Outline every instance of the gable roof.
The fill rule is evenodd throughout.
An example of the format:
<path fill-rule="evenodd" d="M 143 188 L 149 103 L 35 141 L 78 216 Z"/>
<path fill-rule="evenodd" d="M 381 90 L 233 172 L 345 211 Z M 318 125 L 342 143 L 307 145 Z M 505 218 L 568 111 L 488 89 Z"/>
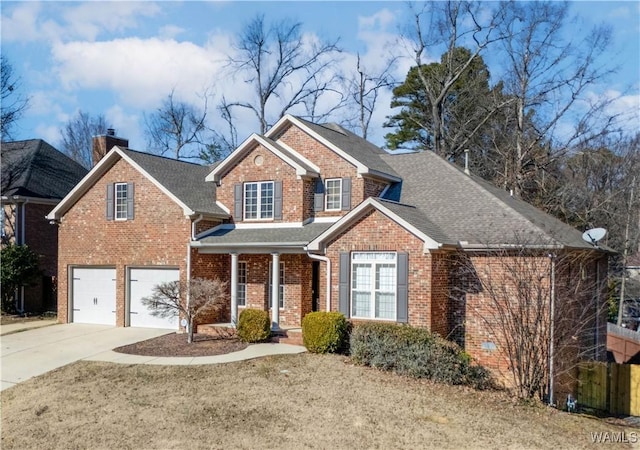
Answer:
<path fill-rule="evenodd" d="M 211 171 L 210 167 L 149 154 L 119 147 L 114 147 L 82 180 L 58 205 L 47 217 L 51 220 L 58 219 L 119 160 L 123 159 L 140 172 L 183 209 L 185 215 L 190 216 L 200 214 L 214 217 L 225 218 L 229 215 L 216 204 L 216 192 L 214 184 L 205 182 L 205 176 Z"/>
<path fill-rule="evenodd" d="M 294 168 L 298 177 L 317 177 L 319 169 L 304 157 L 300 154 L 291 149 L 282 146 L 267 137 L 253 133 L 238 147 L 210 172 L 206 177 L 206 181 L 214 181 L 218 184 L 222 177 L 250 151 L 257 145 L 261 145 L 266 148 L 293 168 Z"/>
<path fill-rule="evenodd" d="M 423 241 L 425 251 L 438 249 L 444 246 L 456 246 L 455 242 L 450 242 L 448 237 L 420 211 L 413 206 L 390 201 L 378 198 L 369 197 L 332 225 L 326 231 L 319 235 L 308 244 L 308 249 L 312 251 L 324 250 L 328 241 L 342 233 L 345 228 L 359 220 L 372 210 L 377 210 Z"/>
<path fill-rule="evenodd" d="M 310 122 L 295 116 L 284 115 L 264 136 L 272 138 L 284 128 L 292 124 L 301 129 L 348 161 L 356 166 L 359 174 L 366 174 L 376 176 L 395 181 L 399 181 L 399 176 L 395 171 L 382 157 L 386 152 L 373 144 L 335 123 L 317 124 Z"/>
<path fill-rule="evenodd" d="M 87 174 L 88 170 L 41 139 L 27 140 L 2 143 L 1 173 L 3 197 L 19 196 L 42 199 L 57 200 L 63 199 L 83 177 Z"/>
<path fill-rule="evenodd" d="M 550 215 L 496 187 L 477 176 L 465 174 L 462 170 L 432 152 L 422 152 L 400 155 L 383 155 L 384 160 L 403 176 L 401 186 L 394 186 L 385 193 L 385 197 L 415 206 L 434 225 L 446 235 L 449 241 L 456 242 L 462 247 L 477 248 L 516 245 L 563 247 L 593 249 L 591 245 L 582 240 L 580 232 Z"/>

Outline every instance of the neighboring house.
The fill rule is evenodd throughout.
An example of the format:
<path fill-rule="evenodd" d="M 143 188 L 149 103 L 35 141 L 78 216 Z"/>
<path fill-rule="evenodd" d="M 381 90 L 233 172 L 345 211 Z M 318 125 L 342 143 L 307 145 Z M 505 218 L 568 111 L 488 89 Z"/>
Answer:
<path fill-rule="evenodd" d="M 471 356 L 490 368 L 504 370 L 511 363 L 494 350 L 502 345 L 479 318 L 479 313 L 492 314 L 485 294 L 473 286 L 471 275 L 460 271 L 464 261 L 473 266 L 476 276 L 499 265 L 500 259 L 516 257 L 508 253 L 497 256 L 489 251 L 531 248 L 531 259 L 543 264 L 547 275 L 553 269 L 555 253 L 572 252 L 583 256 L 579 266 L 558 268 L 558 286 L 567 287 L 568 273 L 578 273 L 581 279 L 605 279 L 607 254 L 583 241 L 579 232 L 429 152 L 393 156 L 335 124 L 317 125 L 287 114 L 263 136 L 253 134 L 224 160 L 211 169 L 115 147 L 47 217 L 60 221 L 59 314 L 60 321 L 95 321 L 120 325 L 137 325 L 136 316 L 145 315 L 138 301 L 170 269 L 173 277 L 185 281 L 190 277 L 219 278 L 230 281 L 229 308 L 215 321 L 235 323 L 243 308 L 269 309 L 274 327 L 299 327 L 306 313 L 319 310 L 341 311 L 352 320 L 378 320 L 426 327 L 460 343 Z M 580 308 L 593 310 L 586 335 L 575 338 L 597 359 L 605 358 L 606 312 L 599 290 L 588 291 Z M 104 299 L 84 289 L 88 286 L 105 286 Z M 147 280 L 144 289 L 137 287 L 141 279 Z M 95 311 L 85 317 L 87 308 Z"/>
<path fill-rule="evenodd" d="M 44 310 L 55 310 L 57 304 L 55 296 L 55 281 L 57 273 L 57 253 L 58 247 L 57 228 L 51 225 L 45 216 L 86 174 L 87 170 L 43 140 L 28 140 L 2 143 L 1 170 L 2 185 L 1 194 L 2 244 L 26 244 L 40 256 L 41 280 L 34 286 L 25 287 L 16 293 L 16 309 L 21 312 L 40 312 Z"/>

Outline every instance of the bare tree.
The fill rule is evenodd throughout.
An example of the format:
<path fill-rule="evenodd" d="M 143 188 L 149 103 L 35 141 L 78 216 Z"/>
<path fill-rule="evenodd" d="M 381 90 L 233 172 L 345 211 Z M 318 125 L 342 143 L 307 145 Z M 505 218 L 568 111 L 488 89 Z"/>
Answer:
<path fill-rule="evenodd" d="M 570 393 L 578 362 L 587 359 L 601 359 L 604 354 L 604 340 L 606 336 L 606 301 L 604 293 L 607 284 L 606 259 L 595 253 L 553 249 L 539 250 L 523 245 L 515 248 L 459 255 L 457 280 L 451 292 L 459 310 L 473 310 L 474 319 L 465 319 L 463 327 L 478 326 L 484 330 L 484 340 L 494 343 L 498 359 L 506 362 L 499 365 L 499 370 L 506 370 L 518 397 L 553 400 L 554 393 Z"/>
<path fill-rule="evenodd" d="M 172 90 L 160 107 L 156 111 L 145 117 L 146 132 L 150 148 L 161 155 L 172 154 L 175 159 L 198 158 L 207 153 L 205 134 L 207 130 L 205 123 L 207 116 L 208 92 L 202 94 L 203 106 L 200 111 L 192 105 L 175 99 L 175 90 Z M 187 147 L 196 147 L 196 151 L 186 153 Z"/>
<path fill-rule="evenodd" d="M 84 167 L 90 169 L 92 166 L 92 159 L 93 137 L 98 135 L 105 134 L 109 127 L 105 118 L 102 114 L 94 116 L 80 110 L 76 115 L 69 120 L 61 131 L 61 135 L 62 141 L 61 145 L 64 153 Z"/>
<path fill-rule="evenodd" d="M 178 281 L 164 282 L 154 286 L 152 294 L 142 299 L 142 304 L 151 310 L 151 314 L 157 317 L 166 318 L 180 316 L 187 320 L 187 343 L 193 343 L 194 325 L 198 319 L 221 311 L 226 304 L 227 292 L 227 283 L 217 279 L 192 278 L 185 289 Z"/>
<path fill-rule="evenodd" d="M 390 89 L 395 83 L 392 71 L 396 63 L 398 58 L 394 56 L 388 58 L 380 71 L 373 71 L 366 67 L 361 60 L 359 52 L 357 56 L 355 72 L 350 75 L 350 78 L 345 79 L 346 88 L 351 106 L 355 108 L 356 116 L 351 122 L 352 127 L 360 130 L 360 136 L 366 139 L 372 117 L 375 111 L 380 94 L 383 89 Z"/>
<path fill-rule="evenodd" d="M 499 24 L 507 67 L 505 67 L 505 94 L 514 99 L 511 111 L 513 128 L 508 131 L 512 138 L 507 141 L 503 150 L 508 188 L 516 195 L 521 197 L 528 182 L 557 157 L 579 143 L 587 142 L 610 131 L 616 119 L 604 114 L 605 108 L 612 100 L 603 96 L 594 102 L 587 97 L 588 89 L 614 71 L 598 62 L 609 46 L 611 33 L 608 27 L 597 27 L 587 32 L 581 37 L 575 31 L 569 41 L 566 37 L 566 30 L 570 20 L 567 3 L 545 1 L 524 3 L 510 2 L 503 22 Z"/>
<path fill-rule="evenodd" d="M 237 39 L 235 46 L 236 53 L 229 57 L 229 65 L 236 75 L 242 76 L 252 92 L 253 99 L 230 101 L 225 103 L 227 111 L 237 107 L 246 109 L 252 112 L 259 122 L 259 129 L 262 134 L 275 122 L 296 106 L 301 106 L 314 116 L 313 120 L 323 117 L 328 113 L 318 110 L 318 102 L 320 97 L 339 94 L 339 90 L 333 86 L 337 79 L 331 70 L 339 50 L 336 42 L 316 42 L 305 37 L 302 32 L 302 24 L 289 22 L 285 20 L 269 25 L 265 23 L 264 16 L 257 16 L 243 28 Z M 326 109 L 330 111 L 337 107 L 335 103 Z M 344 98 L 340 96 L 336 103 L 340 105 Z"/>
<path fill-rule="evenodd" d="M 446 106 L 451 92 L 457 84 L 459 89 L 466 89 L 467 83 L 460 83 L 461 77 L 468 76 L 471 65 L 478 64 L 481 53 L 495 43 L 505 38 L 498 28 L 504 16 L 503 4 L 490 11 L 481 2 L 456 1 L 426 3 L 419 11 L 411 5 L 414 21 L 413 30 L 404 37 L 411 49 L 415 62 L 415 75 L 429 108 L 429 120 L 419 124 L 429 136 L 432 150 L 448 159 L 457 157 L 467 146 L 469 141 L 477 134 L 484 123 L 505 104 L 480 105 L 484 102 L 475 102 L 476 109 L 482 112 L 481 117 L 466 124 L 456 145 L 452 146 L 448 136 L 454 130 L 460 130 L 464 120 L 454 127 L 448 127 L 448 110 Z M 436 68 L 424 62 L 429 56 L 426 52 L 444 47 L 441 64 Z M 487 110 L 481 111 L 480 106 L 484 106 Z M 463 94 L 459 97 L 464 97 L 469 95 Z"/>
<path fill-rule="evenodd" d="M 20 118 L 28 106 L 29 98 L 19 93 L 20 85 L 20 77 L 15 74 L 11 63 L 5 55 L 0 55 L 0 62 L 1 93 L 0 102 L 1 115 L 0 122 L 0 134 L 2 141 L 11 139 L 10 130 Z"/>

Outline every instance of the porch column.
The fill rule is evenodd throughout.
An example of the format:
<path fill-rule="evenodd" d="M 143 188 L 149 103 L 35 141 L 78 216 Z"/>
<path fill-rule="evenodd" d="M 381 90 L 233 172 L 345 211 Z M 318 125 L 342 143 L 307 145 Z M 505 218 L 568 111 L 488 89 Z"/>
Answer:
<path fill-rule="evenodd" d="M 234 252 L 230 254 L 231 256 L 231 306 L 230 310 L 231 316 L 231 322 L 233 327 L 237 327 L 238 317 L 238 254 Z"/>
<path fill-rule="evenodd" d="M 279 328 L 279 260 L 279 253 L 272 253 L 272 266 L 271 295 L 272 303 L 271 301 L 272 315 L 272 330 L 278 330 Z"/>

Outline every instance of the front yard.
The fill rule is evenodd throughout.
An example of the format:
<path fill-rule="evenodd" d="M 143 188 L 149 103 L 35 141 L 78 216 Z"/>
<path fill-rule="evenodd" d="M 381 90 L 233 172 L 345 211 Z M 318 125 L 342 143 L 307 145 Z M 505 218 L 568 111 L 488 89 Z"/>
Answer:
<path fill-rule="evenodd" d="M 603 421 L 580 415 L 570 415 L 546 408 L 518 405 L 507 396 L 497 392 L 479 392 L 466 388 L 432 384 L 352 365 L 344 356 L 302 354 L 213 366 L 161 366 L 79 362 L 23 383 L 1 393 L 2 407 L 2 449 L 45 448 L 159 448 L 292 448 L 580 448 L 592 446 L 591 432 L 619 432 L 623 429 Z M 640 431 L 627 428 L 627 433 Z"/>

